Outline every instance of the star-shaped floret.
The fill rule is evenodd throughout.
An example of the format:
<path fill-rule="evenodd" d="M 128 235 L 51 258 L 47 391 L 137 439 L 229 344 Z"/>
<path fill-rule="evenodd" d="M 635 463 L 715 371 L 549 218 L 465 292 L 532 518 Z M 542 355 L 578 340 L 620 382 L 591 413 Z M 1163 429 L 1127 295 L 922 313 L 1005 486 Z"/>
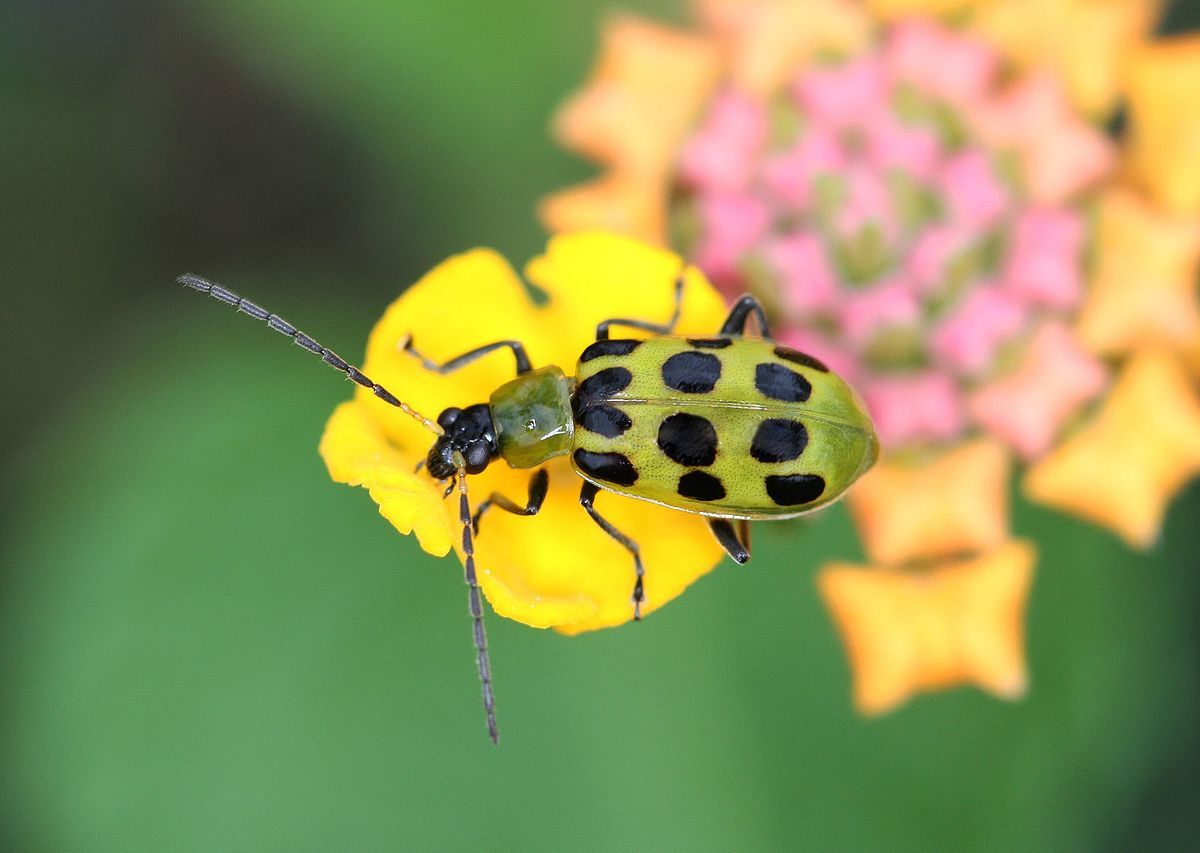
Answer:
<path fill-rule="evenodd" d="M 1024 613 L 1035 562 L 1035 548 L 1025 541 L 1012 541 L 973 559 L 947 563 L 919 572 L 841 564 L 828 565 L 818 576 L 819 589 L 847 648 L 853 672 L 853 690 L 856 707 L 864 714 L 881 714 L 896 708 L 918 692 L 972 683 L 1006 700 L 1019 698 L 1028 689 L 1024 647 Z"/>

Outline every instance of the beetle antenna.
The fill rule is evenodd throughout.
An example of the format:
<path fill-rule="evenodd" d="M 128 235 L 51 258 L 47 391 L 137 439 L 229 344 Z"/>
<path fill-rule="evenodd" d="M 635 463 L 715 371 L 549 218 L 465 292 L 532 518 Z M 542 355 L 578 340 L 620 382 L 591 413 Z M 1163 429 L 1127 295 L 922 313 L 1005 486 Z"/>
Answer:
<path fill-rule="evenodd" d="M 496 723 L 491 669 L 483 618 L 483 604 L 476 573 L 472 528 L 472 517 L 468 497 L 466 472 L 460 461 L 457 478 L 460 495 L 460 519 L 463 530 L 462 538 L 465 581 L 469 589 L 469 609 L 473 622 L 473 632 L 477 663 L 482 689 L 483 702 L 489 736 L 494 744 L 498 744 L 498 729 Z"/>
<path fill-rule="evenodd" d="M 445 433 L 440 426 L 403 402 L 386 389 L 365 375 L 362 371 L 293 326 L 282 318 L 222 287 L 197 275 L 185 274 L 175 279 L 178 283 L 211 296 L 258 320 L 263 321 L 272 329 L 292 339 L 299 346 L 321 357 L 325 363 L 340 371 L 357 384 L 372 391 L 376 397 L 395 407 L 416 420 L 425 428 L 439 437 Z"/>

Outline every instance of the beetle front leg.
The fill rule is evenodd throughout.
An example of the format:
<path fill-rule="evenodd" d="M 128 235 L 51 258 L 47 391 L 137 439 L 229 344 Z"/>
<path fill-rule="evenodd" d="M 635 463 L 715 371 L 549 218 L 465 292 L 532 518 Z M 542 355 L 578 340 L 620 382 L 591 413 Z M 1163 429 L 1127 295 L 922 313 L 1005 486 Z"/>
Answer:
<path fill-rule="evenodd" d="M 638 545 L 601 516 L 594 507 L 594 500 L 600 488 L 589 481 L 585 481 L 580 492 L 580 503 L 595 523 L 611 537 L 627 549 L 633 556 L 636 576 L 632 598 L 634 609 L 634 621 L 641 621 L 641 607 L 644 600 L 644 569 Z"/>
<path fill-rule="evenodd" d="M 485 500 L 479 504 L 473 517 L 472 524 L 474 532 L 478 534 L 480 521 L 485 511 L 494 506 L 516 515 L 527 516 L 534 516 L 539 512 L 547 494 L 548 486 L 548 474 L 545 468 L 537 470 L 530 479 L 527 502 L 523 507 L 499 492 L 494 492 Z"/>
<path fill-rule="evenodd" d="M 418 360 L 426 370 L 443 375 L 447 375 L 465 367 L 492 352 L 503 349 L 510 349 L 515 359 L 516 372 L 519 376 L 532 370 L 530 360 L 521 342 L 512 340 L 498 341 L 478 347 L 440 364 L 426 357 L 414 348 L 413 339 L 410 334 L 400 348 Z"/>

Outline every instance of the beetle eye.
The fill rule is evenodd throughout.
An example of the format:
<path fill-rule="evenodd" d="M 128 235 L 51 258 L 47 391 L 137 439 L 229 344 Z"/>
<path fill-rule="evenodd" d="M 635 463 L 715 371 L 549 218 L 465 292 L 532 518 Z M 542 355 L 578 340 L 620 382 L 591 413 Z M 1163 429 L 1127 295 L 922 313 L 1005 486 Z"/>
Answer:
<path fill-rule="evenodd" d="M 466 473 L 475 474 L 482 472 L 490 462 L 491 453 L 486 441 L 476 439 L 468 444 L 463 454 Z"/>
<path fill-rule="evenodd" d="M 463 409 L 456 407 L 449 407 L 440 414 L 437 419 L 437 424 L 445 430 L 449 430 L 458 419 Z"/>

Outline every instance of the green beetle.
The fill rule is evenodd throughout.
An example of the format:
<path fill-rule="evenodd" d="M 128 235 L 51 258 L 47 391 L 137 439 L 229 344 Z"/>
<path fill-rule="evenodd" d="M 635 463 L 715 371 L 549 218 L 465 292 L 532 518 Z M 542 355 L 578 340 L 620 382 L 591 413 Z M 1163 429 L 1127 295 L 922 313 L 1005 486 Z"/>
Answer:
<path fill-rule="evenodd" d="M 816 358 L 772 341 L 763 309 L 753 296 L 742 296 L 714 338 L 672 337 L 680 313 L 684 284 L 682 271 L 675 282 L 673 315 L 665 324 L 616 317 L 598 324 L 595 341 L 582 351 L 573 378 L 556 365 L 534 369 L 521 342 L 509 340 L 486 344 L 439 365 L 421 355 L 410 338 L 403 347 L 428 370 L 447 375 L 499 349 L 512 351 L 517 377 L 493 391 L 488 402 L 444 409 L 434 421 L 424 416 L 337 355 L 274 314 L 201 277 L 186 274 L 177 280 L 264 322 L 422 424 L 437 438 L 420 468 L 446 486 L 445 495 L 459 489 L 465 573 L 489 734 L 497 742 L 491 675 L 472 543 L 484 513 L 494 507 L 519 515 L 535 516 L 548 494 L 547 461 L 567 455 L 583 480 L 579 502 L 597 525 L 631 553 L 634 571 L 631 599 L 634 619 L 640 619 L 644 595 L 644 569 L 637 544 L 598 513 L 594 502 L 601 489 L 708 517 L 710 528 L 725 551 L 740 564 L 750 559 L 748 521 L 793 517 L 833 502 L 875 462 L 879 449 L 871 422 L 854 390 Z M 495 492 L 471 511 L 466 479 L 500 458 L 513 468 L 533 469 L 525 504 Z M 639 330 L 651 337 L 614 339 L 609 335 L 613 326 Z M 760 335 L 745 335 L 751 316 L 756 318 Z"/>

